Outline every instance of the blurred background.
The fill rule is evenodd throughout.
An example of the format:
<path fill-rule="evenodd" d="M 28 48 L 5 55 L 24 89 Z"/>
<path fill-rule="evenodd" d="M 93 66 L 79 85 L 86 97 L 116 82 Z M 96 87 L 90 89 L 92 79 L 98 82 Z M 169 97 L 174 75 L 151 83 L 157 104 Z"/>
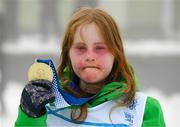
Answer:
<path fill-rule="evenodd" d="M 34 61 L 35 58 L 50 58 L 58 65 L 60 50 L 60 46 L 64 31 L 70 17 L 77 8 L 84 6 L 102 8 L 113 16 L 119 26 L 123 38 L 126 54 L 129 62 L 134 68 L 139 80 L 141 90 L 145 92 L 146 94 L 156 98 L 160 101 L 164 114 L 167 127 L 180 127 L 180 98 L 180 28 L 180 0 L 0 0 L 0 127 L 9 127 L 13 126 L 17 116 L 21 93 L 23 88 L 27 82 L 27 71 L 29 67 Z"/>

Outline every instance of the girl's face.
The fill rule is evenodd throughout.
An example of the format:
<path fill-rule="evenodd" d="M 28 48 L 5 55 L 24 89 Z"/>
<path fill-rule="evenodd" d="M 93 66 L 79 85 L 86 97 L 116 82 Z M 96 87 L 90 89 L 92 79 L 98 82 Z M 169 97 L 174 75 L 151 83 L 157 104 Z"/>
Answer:
<path fill-rule="evenodd" d="M 75 32 L 73 43 L 70 49 L 69 54 L 72 66 L 75 73 L 80 79 L 82 81 L 86 83 L 94 84 L 103 82 L 105 79 L 110 73 L 111 72 L 114 61 L 114 57 L 111 52 L 110 52 L 102 35 L 101 34 L 99 29 L 95 23 L 89 23 L 91 24 L 86 24 L 77 28 Z"/>

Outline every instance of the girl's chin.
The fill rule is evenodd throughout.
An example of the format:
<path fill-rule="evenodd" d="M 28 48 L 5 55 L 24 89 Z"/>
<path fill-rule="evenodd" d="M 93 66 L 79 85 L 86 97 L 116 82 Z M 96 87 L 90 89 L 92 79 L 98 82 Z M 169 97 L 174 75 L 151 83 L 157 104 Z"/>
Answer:
<path fill-rule="evenodd" d="M 92 82 L 96 82 L 102 78 L 99 77 L 101 76 L 95 73 L 90 73 L 82 75 L 82 77 L 85 81 Z"/>
<path fill-rule="evenodd" d="M 100 82 L 100 80 L 86 80 L 85 78 L 84 82 L 90 84 L 96 84 Z"/>
<path fill-rule="evenodd" d="M 84 82 L 88 83 L 92 83 L 92 84 L 101 82 L 103 78 L 100 77 L 100 75 L 83 75 L 83 77 L 81 78 Z"/>

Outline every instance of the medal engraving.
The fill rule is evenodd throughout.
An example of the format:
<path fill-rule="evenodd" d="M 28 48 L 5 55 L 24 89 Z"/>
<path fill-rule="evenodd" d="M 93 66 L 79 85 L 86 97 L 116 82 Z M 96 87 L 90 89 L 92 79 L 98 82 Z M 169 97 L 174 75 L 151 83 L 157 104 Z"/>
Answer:
<path fill-rule="evenodd" d="M 33 80 L 42 79 L 48 80 L 52 82 L 53 80 L 53 72 L 50 66 L 44 63 L 35 63 L 31 65 L 28 71 L 28 79 L 29 81 Z"/>

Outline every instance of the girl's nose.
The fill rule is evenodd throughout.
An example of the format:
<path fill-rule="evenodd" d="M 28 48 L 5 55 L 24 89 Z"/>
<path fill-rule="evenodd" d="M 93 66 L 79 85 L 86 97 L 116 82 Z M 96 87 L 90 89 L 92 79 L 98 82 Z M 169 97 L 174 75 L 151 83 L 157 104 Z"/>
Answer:
<path fill-rule="evenodd" d="M 92 62 L 96 60 L 95 58 L 95 54 L 91 51 L 87 52 L 87 53 L 85 57 L 85 61 L 88 62 Z"/>
<path fill-rule="evenodd" d="M 95 59 L 93 58 L 86 58 L 85 61 L 90 62 L 95 61 Z"/>

